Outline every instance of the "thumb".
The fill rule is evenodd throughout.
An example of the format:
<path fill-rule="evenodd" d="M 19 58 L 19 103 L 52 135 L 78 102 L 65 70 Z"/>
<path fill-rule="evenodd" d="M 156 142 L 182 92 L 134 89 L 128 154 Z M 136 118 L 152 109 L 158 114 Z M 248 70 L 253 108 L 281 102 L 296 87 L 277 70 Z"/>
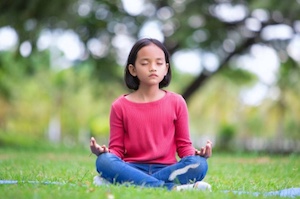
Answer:
<path fill-rule="evenodd" d="M 94 137 L 91 137 L 90 143 L 92 144 L 90 145 L 95 145 L 96 141 Z"/>

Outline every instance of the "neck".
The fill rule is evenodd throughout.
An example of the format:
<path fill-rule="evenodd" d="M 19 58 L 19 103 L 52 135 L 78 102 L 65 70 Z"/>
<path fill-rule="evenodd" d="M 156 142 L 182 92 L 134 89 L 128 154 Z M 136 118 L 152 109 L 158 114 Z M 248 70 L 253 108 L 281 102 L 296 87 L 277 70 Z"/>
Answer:
<path fill-rule="evenodd" d="M 164 91 L 163 91 L 157 87 L 152 87 L 145 89 L 142 88 L 144 87 L 140 87 L 135 93 L 136 96 L 138 101 L 144 102 L 148 102 L 155 101 L 162 98 L 164 95 Z"/>

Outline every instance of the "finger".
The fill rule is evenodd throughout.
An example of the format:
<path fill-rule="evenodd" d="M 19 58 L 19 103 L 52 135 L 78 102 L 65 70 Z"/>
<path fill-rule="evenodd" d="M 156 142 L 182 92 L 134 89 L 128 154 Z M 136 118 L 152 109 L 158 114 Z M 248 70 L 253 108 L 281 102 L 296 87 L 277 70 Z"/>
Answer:
<path fill-rule="evenodd" d="M 108 152 L 108 147 L 107 149 L 106 145 L 102 145 L 102 148 L 103 152 Z"/>
<path fill-rule="evenodd" d="M 207 142 L 206 146 L 205 147 L 206 149 L 211 148 L 211 143 Z"/>
<path fill-rule="evenodd" d="M 95 142 L 95 138 L 93 137 L 91 137 L 90 144 L 92 146 L 94 146 L 96 141 Z"/>
<path fill-rule="evenodd" d="M 212 146 L 212 142 L 209 140 L 207 140 L 207 144 L 211 146 Z"/>
<path fill-rule="evenodd" d="M 206 153 L 205 155 L 208 159 L 212 154 L 212 144 L 208 142 L 206 145 Z"/>
<path fill-rule="evenodd" d="M 104 151 L 103 147 L 102 147 L 98 145 L 96 148 L 100 153 L 103 153 Z"/>
<path fill-rule="evenodd" d="M 205 155 L 205 148 L 203 147 L 201 147 L 200 154 L 201 156 Z"/>

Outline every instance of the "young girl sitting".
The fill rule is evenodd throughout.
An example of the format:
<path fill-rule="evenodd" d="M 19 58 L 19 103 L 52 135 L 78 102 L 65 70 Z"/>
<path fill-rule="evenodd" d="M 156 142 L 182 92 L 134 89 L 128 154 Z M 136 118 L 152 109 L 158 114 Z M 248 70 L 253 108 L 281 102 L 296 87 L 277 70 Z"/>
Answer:
<path fill-rule="evenodd" d="M 127 87 L 134 91 L 121 96 L 112 103 L 110 117 L 110 132 L 109 147 L 97 144 L 96 140 L 92 137 L 90 143 L 90 149 L 97 157 L 96 164 L 96 168 L 100 176 L 96 176 L 93 181 L 97 184 L 101 184 L 105 182 L 122 184 L 126 183 L 137 186 L 150 187 L 165 187 L 171 190 L 198 189 L 203 190 L 212 187 L 207 183 L 201 181 L 205 176 L 208 169 L 207 160 L 212 154 L 212 143 L 208 140 L 206 145 L 199 150 L 195 149 L 192 145 L 189 133 L 187 104 L 181 95 L 161 89 L 169 85 L 171 78 L 171 69 L 168 51 L 162 43 L 155 39 L 144 38 L 136 42 L 132 48 L 129 54 L 125 70 L 125 80 Z M 178 162 L 176 152 L 180 159 Z"/>

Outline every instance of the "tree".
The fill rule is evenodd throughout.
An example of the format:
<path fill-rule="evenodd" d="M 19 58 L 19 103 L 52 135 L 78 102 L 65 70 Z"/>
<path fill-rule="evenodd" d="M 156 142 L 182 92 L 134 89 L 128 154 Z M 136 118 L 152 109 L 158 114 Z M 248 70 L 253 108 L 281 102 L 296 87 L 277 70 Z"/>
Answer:
<path fill-rule="evenodd" d="M 113 75 L 115 67 L 107 68 L 102 66 L 110 65 L 116 66 L 116 50 L 112 43 L 114 37 L 120 34 L 125 34 L 137 39 L 140 27 L 149 21 L 155 21 L 161 24 L 165 44 L 171 53 L 187 48 L 198 48 L 216 55 L 220 64 L 216 71 L 210 72 L 204 69 L 183 92 L 183 96 L 188 100 L 195 91 L 204 84 L 207 79 L 213 76 L 225 67 L 229 69 L 229 62 L 232 58 L 244 54 L 253 44 L 262 43 L 270 45 L 275 49 L 283 51 L 291 38 L 281 40 L 276 38 L 272 40 L 263 37 L 262 31 L 273 25 L 283 24 L 290 27 L 296 33 L 298 29 L 295 25 L 300 16 L 300 7 L 297 1 L 286 2 L 282 1 L 261 1 L 257 0 L 245 1 L 235 1 L 231 0 L 225 1 L 155 1 L 145 0 L 143 11 L 136 16 L 132 16 L 125 10 L 121 1 L 96 0 L 88 1 L 51 1 L 47 2 L 40 0 L 20 1 L 5 1 L 0 2 L 0 26 L 11 26 L 17 31 L 19 38 L 19 44 L 25 41 L 30 41 L 34 49 L 40 33 L 43 29 L 70 29 L 77 33 L 86 45 L 93 38 L 100 39 L 110 49 L 105 57 L 90 56 L 89 59 L 97 59 L 94 74 L 103 76 L 103 74 Z M 286 45 L 277 45 L 281 41 Z"/>
<path fill-rule="evenodd" d="M 13 53 L 14 59 L 22 62 L 22 70 L 17 73 L 11 72 L 11 68 L 4 65 L 4 61 L 0 59 L 0 95 L 9 96 L 12 91 L 9 77 L 34 75 L 40 68 L 33 57 L 41 52 L 37 44 L 43 31 L 57 32 L 71 31 L 80 37 L 85 53 L 77 60 L 72 60 L 74 65 L 88 65 L 90 78 L 102 83 L 109 82 L 117 82 L 121 85 L 122 79 L 120 55 L 126 49 L 119 46 L 120 41 L 125 42 L 126 47 L 130 46 L 137 38 L 141 37 L 141 29 L 151 22 L 158 24 L 157 29 L 161 33 L 163 41 L 171 54 L 187 49 L 197 49 L 203 54 L 210 53 L 218 62 L 217 68 L 210 70 L 205 61 L 198 67 L 203 69 L 201 73 L 191 76 L 192 80 L 188 82 L 181 92 L 189 104 L 193 95 L 208 82 L 225 74 L 234 73 L 234 77 L 243 76 L 244 71 L 236 70 L 238 57 L 248 54 L 255 45 L 267 45 L 276 52 L 280 62 L 276 84 L 267 86 L 279 88 L 281 95 L 273 107 L 269 110 L 279 110 L 277 115 L 284 115 L 287 110 L 294 117 L 284 124 L 290 128 L 299 129 L 294 121 L 299 115 L 280 104 L 296 102 L 297 96 L 297 89 L 291 89 L 289 80 L 299 72 L 299 56 L 293 54 L 287 50 L 292 41 L 299 32 L 299 26 L 300 10 L 299 1 L 292 1 L 268 0 L 262 1 L 258 0 L 240 1 L 236 0 L 214 1 L 199 1 L 195 0 L 183 1 L 161 0 L 141 0 L 143 4 L 140 12 L 133 13 L 126 9 L 122 1 L 97 0 L 79 1 L 68 0 L 64 1 L 21 0 L 11 1 L 5 0 L 0 2 L 0 27 L 9 26 L 16 30 L 18 37 L 18 49 L 26 42 L 33 47 L 28 59 L 22 56 L 18 50 Z M 283 29 L 289 32 L 284 38 L 275 34 L 277 30 Z M 46 67 L 51 68 L 51 59 Z M 282 132 L 280 125 L 277 132 Z M 270 31 L 273 31 L 271 35 L 266 34 Z M 96 50 L 90 46 L 97 46 Z"/>

